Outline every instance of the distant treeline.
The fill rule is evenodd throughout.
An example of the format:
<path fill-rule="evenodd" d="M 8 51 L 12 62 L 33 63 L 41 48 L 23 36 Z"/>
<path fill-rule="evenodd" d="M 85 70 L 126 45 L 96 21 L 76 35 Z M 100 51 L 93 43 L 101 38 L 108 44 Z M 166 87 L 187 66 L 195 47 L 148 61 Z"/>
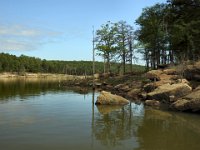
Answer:
<path fill-rule="evenodd" d="M 23 55 L 19 56 L 19 57 L 5 53 L 0 53 L 0 72 L 12 72 L 23 73 L 27 72 L 36 73 L 57 73 L 73 75 L 91 75 L 92 73 L 92 61 L 63 61 L 47 60 Z M 98 73 L 103 73 L 104 71 L 104 63 L 102 62 L 95 62 L 95 72 Z M 120 64 L 116 63 L 112 63 L 111 66 L 111 72 L 115 73 L 119 73 L 120 71 Z M 132 65 L 133 69 L 137 72 L 144 71 L 145 68 L 141 66 L 136 65 Z"/>

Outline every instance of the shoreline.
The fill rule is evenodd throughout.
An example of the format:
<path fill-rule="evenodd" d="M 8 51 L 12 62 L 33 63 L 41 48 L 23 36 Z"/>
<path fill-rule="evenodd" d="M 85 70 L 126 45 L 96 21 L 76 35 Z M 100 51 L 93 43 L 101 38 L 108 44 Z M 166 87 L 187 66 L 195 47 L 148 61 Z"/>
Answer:
<path fill-rule="evenodd" d="M 104 90 L 123 97 L 130 101 L 139 102 L 143 102 L 145 105 L 158 108 L 164 104 L 168 104 L 167 105 L 170 110 L 185 112 L 189 112 L 200 113 L 200 99 L 199 101 L 200 85 L 193 87 L 187 79 L 183 78 L 181 79 L 178 73 L 174 67 L 173 69 L 157 70 L 152 70 L 144 74 L 138 74 L 132 75 L 132 74 L 121 76 L 100 76 L 95 79 L 95 89 L 100 91 Z M 9 81 L 21 80 L 38 81 L 44 80 L 49 81 L 54 81 L 59 82 L 59 85 L 65 87 L 79 87 L 78 91 L 85 93 L 88 89 L 93 88 L 93 80 L 92 76 L 80 76 L 61 74 L 39 73 L 27 73 L 20 75 L 17 73 L 11 73 L 5 72 L 0 74 L 0 80 L 4 82 Z"/>
<path fill-rule="evenodd" d="M 81 80 L 89 78 L 91 78 L 91 76 L 79 76 L 73 75 L 61 74 L 45 73 L 25 73 L 22 75 L 18 74 L 20 73 L 13 72 L 15 73 L 7 72 L 2 72 L 4 73 L 0 73 L 0 79 L 53 79 L 68 80 Z"/>

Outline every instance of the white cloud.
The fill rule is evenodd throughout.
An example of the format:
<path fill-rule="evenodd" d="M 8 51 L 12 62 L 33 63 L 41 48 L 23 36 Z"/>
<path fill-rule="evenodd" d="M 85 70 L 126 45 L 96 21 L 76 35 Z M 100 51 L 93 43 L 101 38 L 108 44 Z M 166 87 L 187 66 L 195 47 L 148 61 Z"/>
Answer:
<path fill-rule="evenodd" d="M 63 32 L 59 32 L 51 31 L 46 29 L 36 28 L 26 26 L 18 25 L 9 25 L 11 26 L 1 25 L 0 23 L 0 51 L 22 50 L 34 50 L 38 48 L 40 46 L 44 44 L 51 43 L 49 42 L 54 41 L 62 37 Z"/>
<path fill-rule="evenodd" d="M 33 50 L 37 48 L 40 44 L 36 42 L 35 44 L 35 42 L 27 41 L 22 41 L 15 39 L 0 39 L 0 51 L 5 51 L 20 50 Z"/>

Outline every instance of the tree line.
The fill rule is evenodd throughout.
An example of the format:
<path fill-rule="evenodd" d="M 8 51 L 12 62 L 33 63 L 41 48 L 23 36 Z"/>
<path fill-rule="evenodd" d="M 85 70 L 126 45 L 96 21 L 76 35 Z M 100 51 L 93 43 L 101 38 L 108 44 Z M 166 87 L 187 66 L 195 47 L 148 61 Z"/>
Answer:
<path fill-rule="evenodd" d="M 74 75 L 91 75 L 93 74 L 92 65 L 92 61 L 65 61 L 47 60 L 23 55 L 19 56 L 19 57 L 5 53 L 0 53 L 0 72 L 15 72 L 23 75 L 23 74 L 27 72 L 36 73 L 56 73 Z M 103 73 L 104 69 L 104 66 L 102 62 L 95 62 L 96 73 Z M 116 73 L 118 72 L 117 68 L 118 64 L 116 63 L 111 63 L 111 72 Z M 135 64 L 134 68 L 137 68 L 137 70 L 142 71 L 145 69 L 141 67 L 136 65 Z"/>
<path fill-rule="evenodd" d="M 139 25 L 139 29 L 135 33 L 137 39 L 140 43 L 139 51 L 144 54 L 143 55 L 146 62 L 146 67 L 157 68 L 161 64 L 169 64 L 180 63 L 184 61 L 195 61 L 199 60 L 200 56 L 200 0 L 167 0 L 167 2 L 162 4 L 155 4 L 154 6 L 145 8 L 142 13 L 140 17 L 136 20 L 136 24 Z"/>
<path fill-rule="evenodd" d="M 134 49 L 143 54 L 143 57 L 146 63 L 147 68 L 151 68 L 156 69 L 160 65 L 180 63 L 189 60 L 194 61 L 199 60 L 200 56 L 200 0 L 167 0 L 167 3 L 156 4 L 151 7 L 144 8 L 142 13 L 136 21 L 137 29 L 133 32 L 133 26 L 129 25 L 124 21 L 120 21 L 116 23 L 108 22 L 104 24 L 96 31 L 95 38 L 95 47 L 97 51 L 97 54 L 103 57 L 105 64 L 106 72 L 109 72 L 110 62 L 120 62 L 124 74 L 126 65 L 126 64 L 132 64 L 133 60 L 137 58 L 134 55 Z M 132 71 L 131 65 L 129 71 Z"/>

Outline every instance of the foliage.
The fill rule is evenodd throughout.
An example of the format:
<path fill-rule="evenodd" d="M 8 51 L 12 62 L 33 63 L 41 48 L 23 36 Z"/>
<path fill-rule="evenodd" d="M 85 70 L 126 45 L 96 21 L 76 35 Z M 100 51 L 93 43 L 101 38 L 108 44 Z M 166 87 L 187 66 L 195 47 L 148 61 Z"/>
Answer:
<path fill-rule="evenodd" d="M 123 67 L 123 73 L 124 75 L 126 71 L 125 67 L 126 69 L 126 62 L 132 60 L 133 54 L 132 56 L 133 50 L 132 44 L 133 42 L 133 35 L 132 37 L 133 32 L 133 28 L 130 24 L 129 26 L 125 21 L 119 21 L 119 22 L 115 24 L 117 29 L 116 41 L 117 47 L 117 52 L 116 52 L 118 57 L 122 59 L 121 60 Z"/>
<path fill-rule="evenodd" d="M 3 53 L 0 53 L 0 72 L 17 72 L 21 75 L 22 75 L 26 72 L 37 73 L 57 73 L 75 75 L 91 75 L 92 73 L 92 61 L 63 61 L 47 60 L 43 59 L 42 61 L 40 58 L 30 57 L 23 55 L 19 56 L 21 57 L 17 57 L 14 55 L 7 54 Z M 97 74 L 98 73 L 102 73 L 104 68 L 102 62 L 95 62 L 95 66 Z M 116 73 L 118 64 L 116 63 L 111 63 L 111 66 L 110 71 L 114 73 Z M 134 67 L 136 71 L 140 71 L 139 72 L 144 70 L 144 67 L 136 65 L 132 67 Z"/>
<path fill-rule="evenodd" d="M 133 32 L 133 28 L 130 24 L 129 26 L 125 21 L 120 21 L 116 23 L 107 22 L 107 24 L 101 26 L 101 28 L 96 31 L 95 44 L 96 42 L 96 48 L 98 52 L 102 57 L 103 55 L 104 60 L 106 60 L 106 67 L 105 71 L 108 72 L 110 71 L 110 62 L 113 61 L 117 62 L 121 61 L 121 64 L 123 65 L 119 65 L 119 67 L 123 66 L 123 74 L 125 73 L 126 69 L 125 70 L 126 62 L 128 62 L 129 61 L 131 65 L 131 72 L 132 70 L 132 64 L 133 52 L 133 48 L 132 44 L 133 42 L 133 38 L 132 34 Z"/>
<path fill-rule="evenodd" d="M 106 72 L 109 72 L 110 70 L 110 61 L 111 61 L 116 50 L 115 37 L 114 37 L 116 33 L 116 29 L 112 24 L 111 22 L 107 22 L 107 24 L 101 26 L 101 29 L 97 30 L 96 32 L 96 36 L 95 40 L 96 44 L 96 49 L 97 49 L 99 53 L 98 54 L 102 56 L 106 62 L 106 69 L 105 67 Z"/>
<path fill-rule="evenodd" d="M 143 48 L 139 50 L 144 54 L 144 58 L 146 61 L 147 68 L 149 66 L 156 69 L 158 65 L 163 64 L 176 63 L 187 60 L 192 60 L 194 61 L 199 59 L 200 55 L 200 50 L 199 52 L 200 44 L 200 27 L 199 29 L 200 23 L 200 0 L 169 0 L 164 4 L 157 4 L 151 7 L 148 7 L 144 9 L 140 17 L 136 20 L 136 24 L 141 27 L 136 31 L 137 39 L 142 44 Z"/>

